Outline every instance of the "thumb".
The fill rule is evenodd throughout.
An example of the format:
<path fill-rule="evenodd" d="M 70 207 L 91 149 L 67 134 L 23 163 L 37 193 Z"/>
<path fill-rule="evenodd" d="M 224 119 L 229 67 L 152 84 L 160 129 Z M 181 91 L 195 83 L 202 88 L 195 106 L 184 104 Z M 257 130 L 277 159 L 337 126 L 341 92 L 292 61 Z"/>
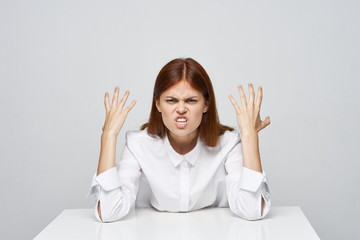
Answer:
<path fill-rule="evenodd" d="M 261 125 L 259 130 L 258 131 L 262 130 L 264 128 L 270 124 L 270 118 L 271 117 L 267 116 L 264 121 L 261 122 Z"/>
<path fill-rule="evenodd" d="M 264 127 L 268 126 L 271 122 L 270 123 L 270 118 L 268 115 L 264 121 L 263 120 L 264 126 Z"/>

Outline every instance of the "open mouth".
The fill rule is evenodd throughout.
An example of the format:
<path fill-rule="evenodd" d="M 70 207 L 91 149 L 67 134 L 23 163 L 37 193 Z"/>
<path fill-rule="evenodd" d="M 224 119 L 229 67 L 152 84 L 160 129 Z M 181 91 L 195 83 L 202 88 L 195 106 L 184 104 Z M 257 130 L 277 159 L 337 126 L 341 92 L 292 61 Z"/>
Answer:
<path fill-rule="evenodd" d="M 176 121 L 178 123 L 186 123 L 187 121 L 187 119 L 185 118 L 177 118 Z"/>
<path fill-rule="evenodd" d="M 179 128 L 183 128 L 187 125 L 187 121 L 188 122 L 186 118 L 180 117 L 176 119 L 176 126 Z"/>

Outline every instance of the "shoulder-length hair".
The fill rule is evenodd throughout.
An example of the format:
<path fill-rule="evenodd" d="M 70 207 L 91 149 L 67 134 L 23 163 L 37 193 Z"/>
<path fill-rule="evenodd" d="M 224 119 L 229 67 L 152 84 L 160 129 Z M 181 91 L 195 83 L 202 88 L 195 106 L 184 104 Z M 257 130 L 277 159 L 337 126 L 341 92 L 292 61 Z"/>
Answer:
<path fill-rule="evenodd" d="M 150 135 L 156 135 L 162 138 L 166 137 L 167 129 L 162 120 L 161 114 L 156 107 L 156 101 L 159 101 L 161 94 L 174 85 L 183 80 L 185 80 L 195 89 L 202 93 L 207 104 L 208 110 L 203 115 L 199 128 L 199 135 L 201 140 L 203 140 L 206 146 L 214 147 L 218 144 L 219 138 L 225 131 L 230 130 L 228 131 L 234 130 L 233 128 L 220 124 L 218 115 L 213 87 L 209 77 L 205 70 L 198 62 L 191 58 L 179 58 L 171 61 L 164 66 L 160 71 L 158 75 L 154 86 L 152 107 L 148 123 L 143 124 L 139 129 L 144 130 L 147 126 L 147 133 Z"/>

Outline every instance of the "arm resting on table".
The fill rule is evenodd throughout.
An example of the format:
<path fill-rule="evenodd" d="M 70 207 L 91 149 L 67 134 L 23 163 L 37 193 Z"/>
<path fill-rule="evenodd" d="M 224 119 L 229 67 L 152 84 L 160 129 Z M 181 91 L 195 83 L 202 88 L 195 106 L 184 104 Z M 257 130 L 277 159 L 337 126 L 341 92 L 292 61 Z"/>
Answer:
<path fill-rule="evenodd" d="M 228 200 L 230 208 L 236 215 L 248 220 L 257 220 L 266 216 L 270 209 L 271 204 L 270 195 L 270 189 L 267 180 L 266 175 L 264 171 L 260 172 L 244 167 L 242 149 L 239 135 L 234 140 L 236 143 L 229 153 L 225 163 L 225 167 L 227 174 L 226 181 Z"/>
<path fill-rule="evenodd" d="M 229 206 L 232 212 L 244 219 L 249 220 L 258 220 L 264 218 L 268 213 L 270 209 L 271 205 L 270 192 L 268 184 L 265 176 L 262 177 L 262 175 L 266 175 L 243 167 L 243 172 L 241 176 L 227 175 L 227 186 Z"/>
<path fill-rule="evenodd" d="M 98 221 L 107 222 L 117 221 L 126 215 L 135 201 L 139 185 L 139 179 L 141 175 L 141 169 L 133 155 L 126 145 L 120 160 L 115 167 L 111 168 L 100 174 L 98 176 L 94 175 L 92 183 L 88 195 L 94 195 L 96 200 L 95 211 L 95 216 Z"/>

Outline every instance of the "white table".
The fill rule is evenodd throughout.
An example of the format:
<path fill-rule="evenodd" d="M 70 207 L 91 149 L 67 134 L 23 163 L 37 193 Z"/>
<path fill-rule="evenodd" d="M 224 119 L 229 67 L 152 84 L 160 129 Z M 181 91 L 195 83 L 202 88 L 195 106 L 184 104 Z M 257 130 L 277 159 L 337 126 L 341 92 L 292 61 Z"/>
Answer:
<path fill-rule="evenodd" d="M 190 240 L 194 239 L 199 240 L 203 239 L 210 240 L 244 239 L 249 240 L 257 239 L 276 240 L 294 240 L 298 239 L 305 240 L 320 239 L 299 207 L 272 207 L 269 214 L 263 220 L 253 221 L 243 220 L 232 213 L 229 208 L 207 208 L 196 211 L 185 213 L 178 213 L 160 212 L 152 208 L 132 209 L 126 217 L 118 221 L 110 223 L 102 223 L 95 220 L 93 209 L 66 209 L 47 226 L 34 240 L 52 240 L 63 239 L 70 240 L 75 239 L 79 240 L 83 239 L 90 240 L 94 239 L 99 240 L 123 240 L 143 239 L 150 240 L 155 239 L 178 240 L 176 239 Z"/>

